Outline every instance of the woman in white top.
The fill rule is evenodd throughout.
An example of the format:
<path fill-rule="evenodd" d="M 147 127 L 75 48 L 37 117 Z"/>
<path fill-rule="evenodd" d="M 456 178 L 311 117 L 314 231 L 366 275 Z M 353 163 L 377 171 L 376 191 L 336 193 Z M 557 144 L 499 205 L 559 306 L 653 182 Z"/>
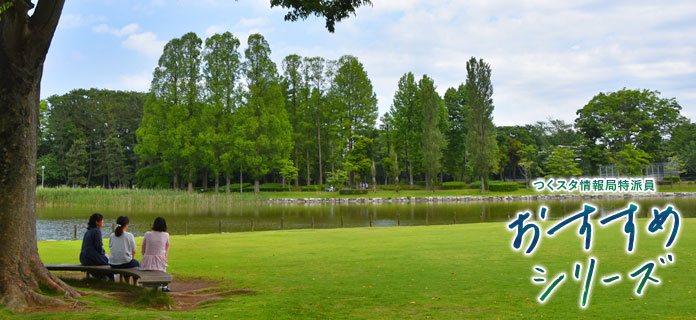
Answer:
<path fill-rule="evenodd" d="M 152 230 L 145 233 L 142 244 L 142 263 L 140 269 L 143 270 L 153 270 L 166 271 L 169 245 L 169 236 L 165 219 L 161 217 L 157 217 L 153 224 Z"/>
<path fill-rule="evenodd" d="M 115 231 L 110 236 L 109 247 L 110 249 L 109 264 L 112 268 L 128 268 L 139 267 L 139 262 L 133 258 L 135 255 L 137 247 L 133 235 L 126 231 L 129 224 L 129 219 L 125 216 L 119 216 L 116 222 L 117 223 Z"/>

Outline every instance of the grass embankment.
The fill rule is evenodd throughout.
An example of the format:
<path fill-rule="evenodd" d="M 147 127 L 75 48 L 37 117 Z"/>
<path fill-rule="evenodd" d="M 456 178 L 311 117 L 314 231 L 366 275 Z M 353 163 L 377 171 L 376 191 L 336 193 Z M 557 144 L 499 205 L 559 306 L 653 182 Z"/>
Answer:
<path fill-rule="evenodd" d="M 370 192 L 364 195 L 341 195 L 336 192 L 311 191 L 303 192 L 262 192 L 258 194 L 250 193 L 232 193 L 228 196 L 224 193 L 191 193 L 184 191 L 162 190 L 152 190 L 77 188 L 37 188 L 37 206 L 56 207 L 67 207 L 74 206 L 104 208 L 135 209 L 170 209 L 223 208 L 243 202 L 264 202 L 270 199 L 317 198 L 383 198 L 449 196 L 500 196 L 511 195 L 516 196 L 541 194 L 531 189 L 521 189 L 511 192 L 493 192 L 481 193 L 479 189 L 441 190 L 434 192 L 423 190 L 402 190 L 398 193 L 387 190 L 379 190 L 375 193 Z M 658 186 L 658 192 L 696 192 L 696 184 L 684 184 L 672 186 Z"/>
<path fill-rule="evenodd" d="M 472 318 L 610 318 L 694 318 L 696 312 L 696 219 L 683 219 L 679 241 L 673 251 L 677 262 L 666 266 L 657 265 L 653 275 L 663 280 L 661 286 L 648 285 L 643 297 L 635 297 L 633 293 L 636 281 L 625 276 L 648 260 L 655 260 L 666 252 L 662 247 L 667 234 L 650 237 L 644 231 L 648 220 L 638 219 L 636 253 L 625 254 L 626 239 L 619 222 L 600 229 L 595 222 L 592 256 L 599 259 L 589 307 L 585 310 L 579 309 L 582 281 L 574 281 L 571 276 L 574 262 L 587 263 L 588 255 L 582 249 L 583 240 L 577 236 L 575 224 L 552 238 L 543 238 L 533 257 L 527 257 L 509 248 L 513 234 L 501 223 L 438 226 L 279 231 L 181 236 L 172 236 L 169 271 L 178 279 L 200 279 L 217 282 L 226 289 L 253 289 L 255 294 L 229 296 L 224 300 L 206 304 L 199 309 L 185 312 L 136 309 L 104 298 L 92 297 L 82 298 L 92 302 L 85 311 L 70 313 L 70 318 L 215 318 L 272 318 L 276 319 L 313 318 L 329 319 L 352 318 L 396 319 L 405 318 L 467 319 Z M 75 263 L 80 249 L 80 241 L 39 242 L 40 255 L 45 263 Z M 544 306 L 535 301 L 544 286 L 531 284 L 533 265 L 545 266 L 549 280 L 564 271 L 568 276 Z M 620 272 L 623 278 L 619 283 L 605 287 L 599 283 L 601 277 Z M 64 318 L 67 314 L 35 314 L 28 318 Z M 0 318 L 12 316 L 6 311 L 0 311 Z"/>

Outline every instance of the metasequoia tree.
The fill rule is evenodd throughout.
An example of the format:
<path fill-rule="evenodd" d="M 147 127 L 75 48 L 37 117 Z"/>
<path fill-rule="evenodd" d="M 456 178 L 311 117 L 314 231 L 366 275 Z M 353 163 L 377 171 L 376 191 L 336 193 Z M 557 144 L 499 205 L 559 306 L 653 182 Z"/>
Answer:
<path fill-rule="evenodd" d="M 39 115 L 40 84 L 44 61 L 60 17 L 65 0 L 36 0 L 36 6 L 29 0 L 0 0 L 0 116 L 0 186 L 0 283 L 0 304 L 12 310 L 22 310 L 29 306 L 51 304 L 66 304 L 62 300 L 42 295 L 40 285 L 75 299 L 79 294 L 47 271 L 40 260 L 37 247 L 35 203 L 37 138 Z M 369 0 L 340 0 L 328 2 L 289 0 L 271 0 L 271 6 L 280 6 L 291 10 L 285 18 L 290 20 L 303 19 L 311 15 L 322 16 L 326 19 L 326 27 L 333 32 L 335 23 L 349 16 L 360 6 L 372 4 Z"/>

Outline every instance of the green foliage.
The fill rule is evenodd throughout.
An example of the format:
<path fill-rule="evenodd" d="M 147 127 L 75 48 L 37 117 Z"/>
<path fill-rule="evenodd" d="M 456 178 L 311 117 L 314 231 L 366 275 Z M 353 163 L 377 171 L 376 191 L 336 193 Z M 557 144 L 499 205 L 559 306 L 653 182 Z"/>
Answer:
<path fill-rule="evenodd" d="M 481 59 L 477 61 L 473 56 L 467 63 L 466 98 L 471 108 L 471 113 L 467 138 L 467 148 L 471 155 L 470 160 L 475 173 L 481 179 L 485 179 L 491 171 L 497 167 L 497 157 L 498 150 L 496 141 L 495 128 L 492 121 L 492 112 L 494 108 L 492 99 L 493 89 L 491 81 L 491 70 L 490 65 L 486 63 Z M 485 192 L 485 184 L 482 188 L 482 192 Z"/>
<path fill-rule="evenodd" d="M 326 184 L 323 184 L 319 185 L 311 185 L 303 186 L 301 187 L 301 191 L 305 192 L 306 191 L 324 191 L 325 189 L 330 187 L 330 186 Z"/>
<path fill-rule="evenodd" d="M 284 159 L 280 165 L 281 169 L 280 168 L 279 173 L 288 183 L 288 189 L 290 186 L 289 181 L 293 180 L 297 177 L 298 173 L 298 169 L 291 163 L 293 162 L 287 159 Z"/>
<path fill-rule="evenodd" d="M 425 75 L 418 83 L 418 90 L 417 102 L 422 111 L 421 142 L 421 149 L 423 153 L 423 162 L 426 179 L 426 188 L 433 190 L 433 186 L 437 181 L 437 176 L 440 171 L 441 165 L 442 151 L 445 147 L 447 142 L 443 133 L 443 128 L 448 129 L 447 118 L 447 110 L 440 96 L 435 90 L 434 81 Z"/>
<path fill-rule="evenodd" d="M 497 183 L 490 183 L 489 188 L 490 191 L 503 192 L 512 192 L 518 190 L 518 183 L 514 182 L 499 182 Z"/>
<path fill-rule="evenodd" d="M 368 77 L 363 65 L 356 57 L 345 55 L 340 58 L 338 62 L 338 68 L 331 91 L 332 100 L 335 112 L 337 112 L 340 120 L 340 125 L 343 136 L 348 137 L 348 150 L 353 149 L 355 143 L 354 138 L 361 136 L 368 137 L 375 126 L 377 115 L 377 99 L 373 89 L 372 83 Z"/>
<path fill-rule="evenodd" d="M 661 180 L 666 181 L 672 183 L 679 183 L 681 181 L 680 177 L 676 176 L 666 176 Z"/>
<path fill-rule="evenodd" d="M 87 185 L 87 178 L 84 176 L 87 172 L 87 153 L 84 139 L 79 139 L 74 141 L 67 154 L 65 168 L 67 172 L 67 183 L 70 185 Z"/>
<path fill-rule="evenodd" d="M 464 182 L 454 181 L 450 181 L 452 182 L 444 182 L 441 187 L 441 189 L 448 190 L 463 189 L 467 188 L 467 184 Z M 480 188 L 480 184 L 478 187 Z"/>
<path fill-rule="evenodd" d="M 593 172 L 607 158 L 602 158 L 601 153 L 607 151 L 616 157 L 617 153 L 625 149 L 627 145 L 638 146 L 652 159 L 659 160 L 666 158 L 662 150 L 663 138 L 669 135 L 676 127 L 685 122 L 685 118 L 679 114 L 681 107 L 674 98 L 667 99 L 659 97 L 660 92 L 648 90 L 635 90 L 623 89 L 616 92 L 606 93 L 601 93 L 592 98 L 584 107 L 577 112 L 578 116 L 575 122 L 575 126 L 583 138 L 584 149 L 581 154 L 589 162 Z"/>
<path fill-rule="evenodd" d="M 409 184 L 414 184 L 412 179 L 414 166 L 419 167 L 422 155 L 419 147 L 421 143 L 421 135 L 422 109 L 417 102 L 418 96 L 418 86 L 412 73 L 408 72 L 401 77 L 398 83 L 398 89 L 394 95 L 393 102 L 387 117 L 385 118 L 387 125 L 393 128 L 393 133 L 390 139 L 400 159 L 406 163 L 409 174 Z"/>
<path fill-rule="evenodd" d="M 553 149 L 551 156 L 548 158 L 548 162 L 546 168 L 547 177 L 564 177 L 577 176 L 582 174 L 582 170 L 577 167 L 578 165 L 575 161 L 575 152 L 569 148 L 558 147 Z"/>
<path fill-rule="evenodd" d="M 645 168 L 650 162 L 650 156 L 643 150 L 635 148 L 630 144 L 626 144 L 623 150 L 616 153 L 614 160 L 621 175 L 636 176 L 641 175 L 641 170 Z"/>
<path fill-rule="evenodd" d="M 239 110 L 240 115 L 237 123 L 238 135 L 235 142 L 240 149 L 245 167 L 249 168 L 255 181 L 259 180 L 272 169 L 276 169 L 281 160 L 287 158 L 292 147 L 292 130 L 285 107 L 283 95 L 278 80 L 275 63 L 270 59 L 271 50 L 265 39 L 259 34 L 251 34 L 248 43 L 249 47 L 245 51 L 245 59 L 244 69 L 248 84 L 248 91 L 246 95 L 246 103 L 241 106 Z"/>
<path fill-rule="evenodd" d="M 311 1 L 289 0 L 271 0 L 271 7 L 280 6 L 291 10 L 285 16 L 285 21 L 295 21 L 299 19 L 306 19 L 311 15 L 320 16 L 325 18 L 325 26 L 329 32 L 334 32 L 335 28 L 335 24 L 355 13 L 358 8 L 365 5 L 372 5 L 371 0 L 346 0 L 331 2 Z"/>
<path fill-rule="evenodd" d="M 466 149 L 466 140 L 468 129 L 469 118 L 471 112 L 466 100 L 466 88 L 464 84 L 460 84 L 458 88 L 448 88 L 444 96 L 444 102 L 448 112 L 448 116 L 449 130 L 446 131 L 447 145 L 443 155 L 444 161 L 445 171 L 451 175 L 455 180 L 463 181 L 465 174 L 465 162 L 467 158 Z"/>
<path fill-rule="evenodd" d="M 341 186 L 347 184 L 349 180 L 348 173 L 343 170 L 339 169 L 334 172 L 329 172 L 328 175 L 327 182 L 335 187 Z"/>
<path fill-rule="evenodd" d="M 44 176 L 43 177 L 45 186 L 53 186 L 58 185 L 64 182 L 65 176 L 64 177 L 65 170 L 61 165 L 55 154 L 51 153 L 41 156 L 37 161 L 37 186 L 41 186 L 42 172 L 42 166 L 44 167 L 43 172 Z"/>
<path fill-rule="evenodd" d="M 354 142 L 353 148 L 349 152 L 344 163 L 344 166 L 349 174 L 354 174 L 355 181 L 361 182 L 365 182 L 372 164 L 371 159 L 371 151 L 373 143 L 373 140 L 364 136 L 354 136 L 352 139 Z"/>
<path fill-rule="evenodd" d="M 368 193 L 368 190 L 366 189 L 353 189 L 343 188 L 339 190 L 339 194 L 342 195 L 363 195 Z"/>
<path fill-rule="evenodd" d="M 165 189 L 170 188 L 172 183 L 171 176 L 166 168 L 163 164 L 154 164 L 141 168 L 136 174 L 138 182 L 136 185 L 138 188 L 153 189 Z"/>

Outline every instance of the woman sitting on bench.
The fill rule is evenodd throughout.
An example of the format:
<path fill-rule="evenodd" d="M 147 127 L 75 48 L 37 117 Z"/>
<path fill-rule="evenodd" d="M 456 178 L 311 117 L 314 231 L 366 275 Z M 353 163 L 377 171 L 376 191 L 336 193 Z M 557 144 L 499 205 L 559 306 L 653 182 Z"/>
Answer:
<path fill-rule="evenodd" d="M 167 266 L 169 243 L 169 236 L 165 219 L 161 217 L 157 217 L 154 221 L 152 228 L 152 230 L 145 233 L 142 244 L 142 263 L 140 269 L 143 270 L 151 270 L 166 271 Z M 166 285 L 162 287 L 162 291 L 169 292 L 169 288 Z"/>
<path fill-rule="evenodd" d="M 135 255 L 137 247 L 133 235 L 126 231 L 128 227 L 129 221 L 128 217 L 124 216 L 119 216 L 116 222 L 117 223 L 115 231 L 110 236 L 110 241 L 109 245 L 110 249 L 109 265 L 113 268 L 133 268 L 139 266 L 139 262 L 133 258 Z"/>
<path fill-rule="evenodd" d="M 87 230 L 84 235 L 79 259 L 81 264 L 86 266 L 99 265 L 106 265 L 109 263 L 108 258 L 103 248 L 101 228 L 104 224 L 102 215 L 98 213 L 95 213 L 90 216 Z"/>

